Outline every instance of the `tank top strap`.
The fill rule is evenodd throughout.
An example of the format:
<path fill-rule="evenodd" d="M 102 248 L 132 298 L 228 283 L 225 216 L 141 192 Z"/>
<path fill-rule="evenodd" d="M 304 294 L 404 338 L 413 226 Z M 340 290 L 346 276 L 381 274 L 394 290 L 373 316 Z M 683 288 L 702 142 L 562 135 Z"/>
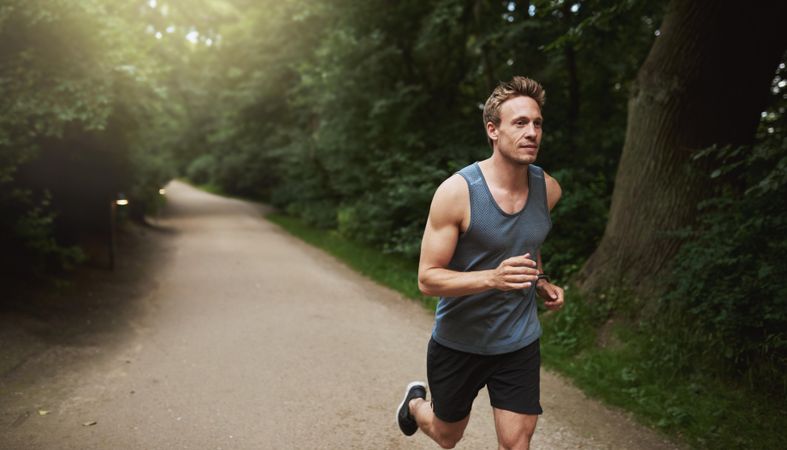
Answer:
<path fill-rule="evenodd" d="M 468 185 L 471 190 L 476 189 L 483 183 L 483 177 L 477 162 L 465 167 L 459 171 L 457 173 L 463 177 L 467 181 Z"/>
<path fill-rule="evenodd" d="M 489 198 L 482 172 L 477 162 L 465 167 L 458 172 L 457 173 L 465 179 L 468 185 L 471 211 L 477 211 L 481 209 L 489 203 L 491 199 Z M 474 214 L 471 214 L 471 226 L 472 224 Z"/>
<path fill-rule="evenodd" d="M 531 177 L 528 184 L 531 191 L 529 193 L 539 206 L 539 209 L 548 213 L 548 203 L 546 189 L 545 171 L 541 167 L 531 164 L 529 167 L 529 177 Z"/>

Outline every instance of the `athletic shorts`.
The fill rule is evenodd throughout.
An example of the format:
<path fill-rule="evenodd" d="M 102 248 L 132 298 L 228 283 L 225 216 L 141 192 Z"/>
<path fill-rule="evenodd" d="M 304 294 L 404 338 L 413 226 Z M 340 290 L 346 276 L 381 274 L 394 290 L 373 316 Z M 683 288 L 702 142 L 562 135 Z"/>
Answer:
<path fill-rule="evenodd" d="M 457 422 L 468 416 L 471 410 L 473 402 L 481 388 L 487 387 L 491 405 L 496 408 L 524 414 L 537 415 L 543 412 L 540 403 L 540 349 L 538 340 L 517 351 L 496 355 L 479 355 L 455 350 L 444 346 L 431 339 L 428 344 L 427 359 L 427 374 L 433 409 L 436 416 L 444 422 Z"/>

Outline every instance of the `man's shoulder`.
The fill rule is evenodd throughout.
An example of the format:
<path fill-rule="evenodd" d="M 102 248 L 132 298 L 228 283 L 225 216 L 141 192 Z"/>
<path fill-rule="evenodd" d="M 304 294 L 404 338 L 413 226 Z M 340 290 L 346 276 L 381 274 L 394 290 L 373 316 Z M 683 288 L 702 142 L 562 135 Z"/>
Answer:
<path fill-rule="evenodd" d="M 455 173 L 442 182 L 435 192 L 435 198 L 440 197 L 441 199 L 452 200 L 457 200 L 464 196 L 466 196 L 468 192 L 468 180 L 459 172 Z"/>
<path fill-rule="evenodd" d="M 467 206 L 469 203 L 469 192 L 468 183 L 459 173 L 455 173 L 441 183 L 434 195 L 430 211 L 430 215 L 435 222 L 440 223 L 450 223 L 461 224 L 464 219 Z"/>

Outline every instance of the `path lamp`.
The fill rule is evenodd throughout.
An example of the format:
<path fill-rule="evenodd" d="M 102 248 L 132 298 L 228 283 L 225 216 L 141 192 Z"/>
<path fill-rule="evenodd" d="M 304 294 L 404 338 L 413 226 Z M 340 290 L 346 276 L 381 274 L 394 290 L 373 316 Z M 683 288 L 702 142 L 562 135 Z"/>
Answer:
<path fill-rule="evenodd" d="M 130 203 L 123 193 L 118 193 L 115 198 L 110 203 L 110 231 L 109 254 L 109 266 L 110 270 L 114 270 L 115 265 L 116 243 L 116 233 L 117 211 L 117 207 L 127 206 Z"/>

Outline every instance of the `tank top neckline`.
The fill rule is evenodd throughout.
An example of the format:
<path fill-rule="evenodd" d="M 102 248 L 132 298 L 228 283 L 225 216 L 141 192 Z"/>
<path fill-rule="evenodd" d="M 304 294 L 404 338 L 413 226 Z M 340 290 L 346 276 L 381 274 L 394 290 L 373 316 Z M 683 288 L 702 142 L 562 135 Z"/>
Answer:
<path fill-rule="evenodd" d="M 492 203 L 501 214 L 506 217 L 515 217 L 521 215 L 528 207 L 531 201 L 532 195 L 532 175 L 529 164 L 527 167 L 528 173 L 528 195 L 525 204 L 520 210 L 513 213 L 509 213 L 502 209 L 497 202 L 491 192 L 484 175 L 477 161 L 473 164 L 478 172 L 482 181 L 485 190 L 489 196 Z"/>

